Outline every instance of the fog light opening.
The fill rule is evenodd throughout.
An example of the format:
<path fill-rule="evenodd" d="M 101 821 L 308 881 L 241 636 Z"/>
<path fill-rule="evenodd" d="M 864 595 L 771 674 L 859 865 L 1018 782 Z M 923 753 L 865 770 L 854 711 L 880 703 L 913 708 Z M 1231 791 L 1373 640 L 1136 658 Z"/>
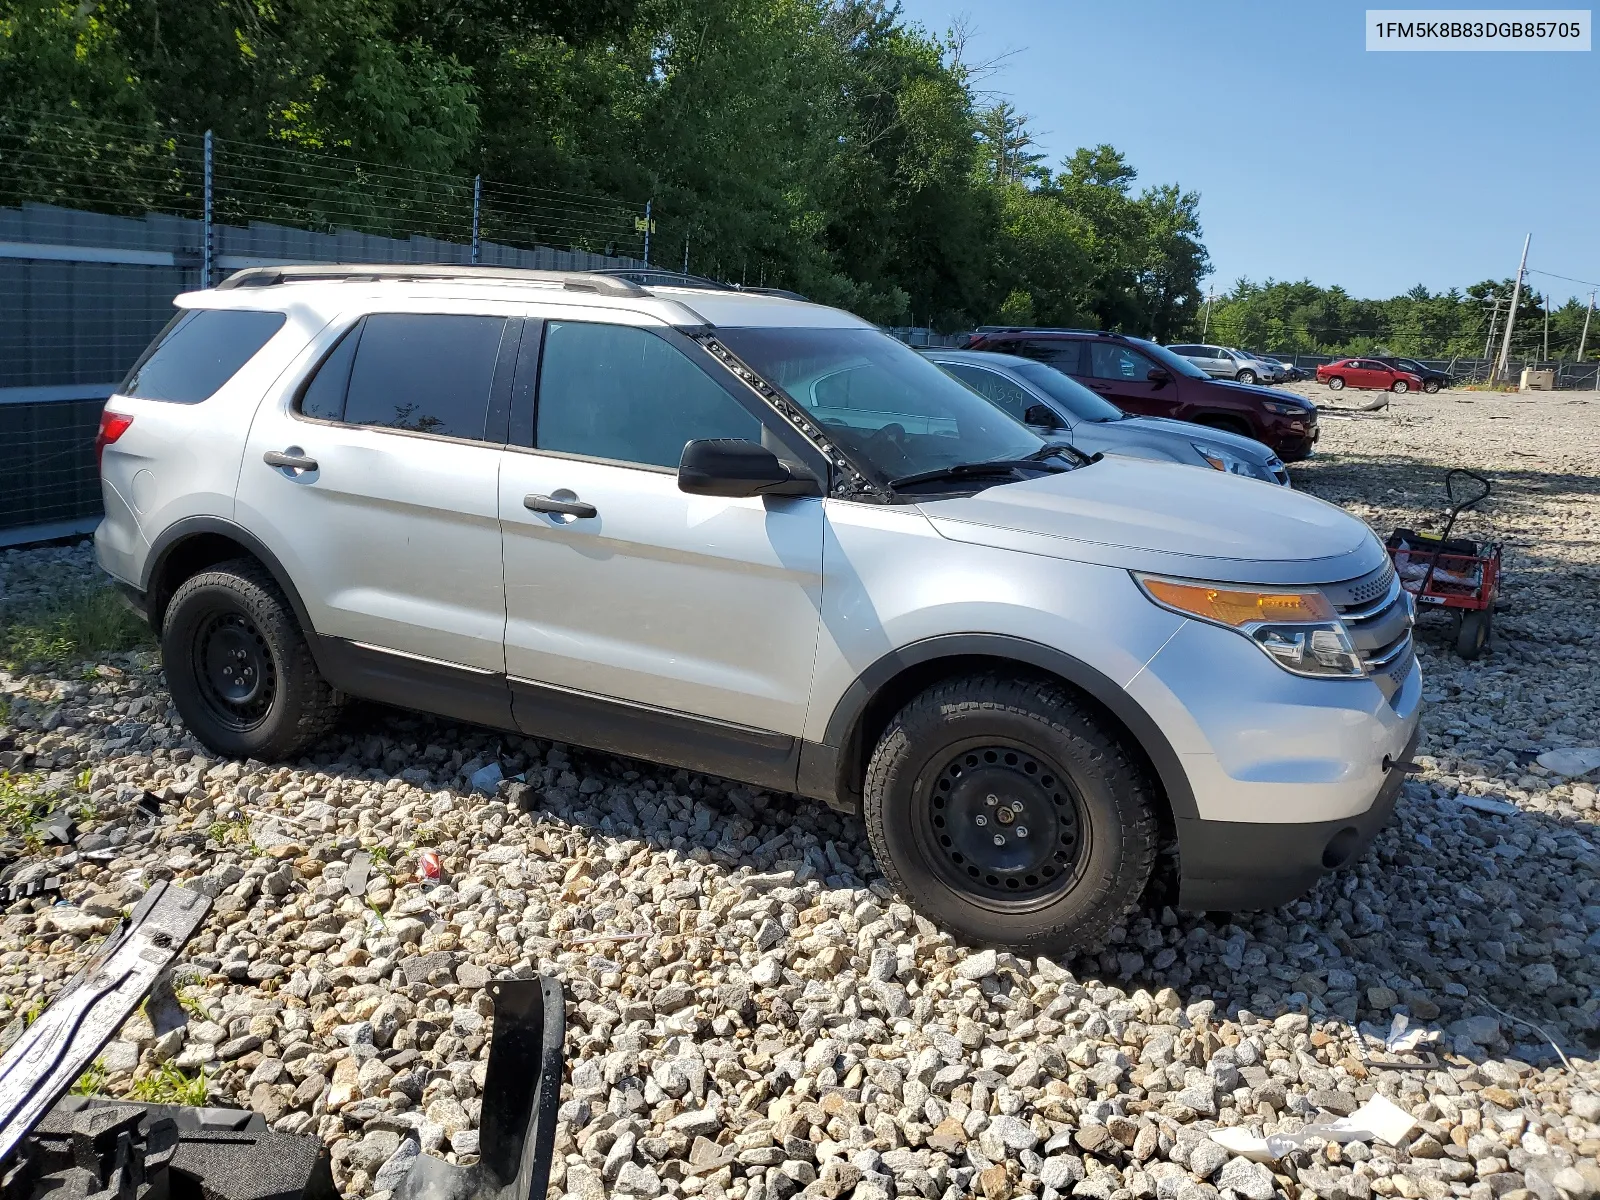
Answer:
<path fill-rule="evenodd" d="M 1327 844 L 1322 855 L 1322 866 L 1328 870 L 1336 870 L 1345 866 L 1355 855 L 1359 842 L 1359 834 L 1355 827 L 1346 827 L 1334 835 Z"/>

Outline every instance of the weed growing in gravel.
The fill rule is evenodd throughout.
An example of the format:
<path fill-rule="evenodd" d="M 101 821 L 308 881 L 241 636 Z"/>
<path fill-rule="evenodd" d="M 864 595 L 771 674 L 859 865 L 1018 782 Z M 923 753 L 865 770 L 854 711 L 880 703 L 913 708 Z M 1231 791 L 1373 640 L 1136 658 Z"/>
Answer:
<path fill-rule="evenodd" d="M 9 669 L 26 669 L 31 665 L 57 666 L 107 653 L 125 651 L 151 644 L 150 629 L 126 608 L 113 590 L 104 586 L 62 591 L 47 602 L 0 609 L 0 664 Z"/>
<path fill-rule="evenodd" d="M 97 1060 L 88 1067 L 71 1088 L 71 1094 L 89 1096 L 104 1095 L 110 1078 L 101 1061 Z"/>
<path fill-rule="evenodd" d="M 246 843 L 249 839 L 249 825 L 245 820 L 219 821 L 211 823 L 207 830 L 207 837 L 223 846 L 235 843 Z"/>
<path fill-rule="evenodd" d="M 40 790 L 37 777 L 27 774 L 14 776 L 8 771 L 0 772 L 0 837 L 19 838 L 29 853 L 37 853 L 44 847 L 39 827 L 51 810 L 51 796 Z"/>
<path fill-rule="evenodd" d="M 151 1073 L 136 1081 L 129 1090 L 129 1097 L 147 1103 L 171 1104 L 190 1107 L 204 1106 L 207 1096 L 207 1076 L 203 1070 L 194 1076 L 188 1076 L 170 1064 L 163 1064 Z"/>

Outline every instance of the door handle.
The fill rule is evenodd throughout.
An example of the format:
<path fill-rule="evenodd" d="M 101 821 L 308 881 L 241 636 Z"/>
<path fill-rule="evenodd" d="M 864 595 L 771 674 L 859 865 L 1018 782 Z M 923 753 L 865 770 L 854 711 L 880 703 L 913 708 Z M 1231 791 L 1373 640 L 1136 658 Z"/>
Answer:
<path fill-rule="evenodd" d="M 263 456 L 263 460 L 268 466 L 304 471 L 314 471 L 318 469 L 318 461 L 301 453 L 268 451 Z"/>
<path fill-rule="evenodd" d="M 524 499 L 524 506 L 533 512 L 556 514 L 580 518 L 592 518 L 597 516 L 597 510 L 594 505 L 576 500 L 568 501 L 556 499 L 550 496 L 538 494 L 527 494 Z"/>

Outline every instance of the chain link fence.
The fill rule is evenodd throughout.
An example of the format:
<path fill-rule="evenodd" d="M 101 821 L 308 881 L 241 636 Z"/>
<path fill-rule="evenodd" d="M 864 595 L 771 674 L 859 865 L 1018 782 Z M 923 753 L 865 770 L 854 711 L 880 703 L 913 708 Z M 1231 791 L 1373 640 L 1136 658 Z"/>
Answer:
<path fill-rule="evenodd" d="M 171 134 L 156 138 L 114 125 L 0 124 L 0 435 L 7 448 L 7 470 L 0 474 L 0 545 L 88 531 L 99 519 L 100 493 L 92 446 L 99 410 L 134 360 L 170 317 L 176 294 L 213 285 L 240 268 L 312 262 L 447 263 L 566 270 L 648 266 L 651 208 L 649 202 L 505 184 L 489 179 L 415 171 L 278 146 L 254 145 L 202 135 Z"/>

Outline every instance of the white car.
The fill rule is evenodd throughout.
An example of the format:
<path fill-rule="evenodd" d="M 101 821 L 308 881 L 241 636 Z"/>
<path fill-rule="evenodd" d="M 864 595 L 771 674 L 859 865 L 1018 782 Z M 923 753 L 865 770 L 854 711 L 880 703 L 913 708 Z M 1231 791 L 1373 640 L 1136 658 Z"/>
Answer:
<path fill-rule="evenodd" d="M 1083 455 L 1044 440 L 899 342 L 846 312 L 780 297 L 491 268 L 325 267 L 251 269 L 178 301 L 179 312 L 107 404 L 99 437 L 106 515 L 96 534 L 97 556 L 159 633 L 172 699 L 189 730 L 217 754 L 275 760 L 304 753 L 352 695 L 796 792 L 864 816 L 876 861 L 909 901 L 965 939 L 1044 953 L 1093 944 L 1137 905 L 1163 842 L 1176 835 L 1181 904 L 1199 910 L 1279 904 L 1356 856 L 1389 818 L 1417 735 L 1421 688 L 1409 607 L 1384 548 L 1365 525 L 1335 507 L 1267 482 L 1170 463 Z"/>

